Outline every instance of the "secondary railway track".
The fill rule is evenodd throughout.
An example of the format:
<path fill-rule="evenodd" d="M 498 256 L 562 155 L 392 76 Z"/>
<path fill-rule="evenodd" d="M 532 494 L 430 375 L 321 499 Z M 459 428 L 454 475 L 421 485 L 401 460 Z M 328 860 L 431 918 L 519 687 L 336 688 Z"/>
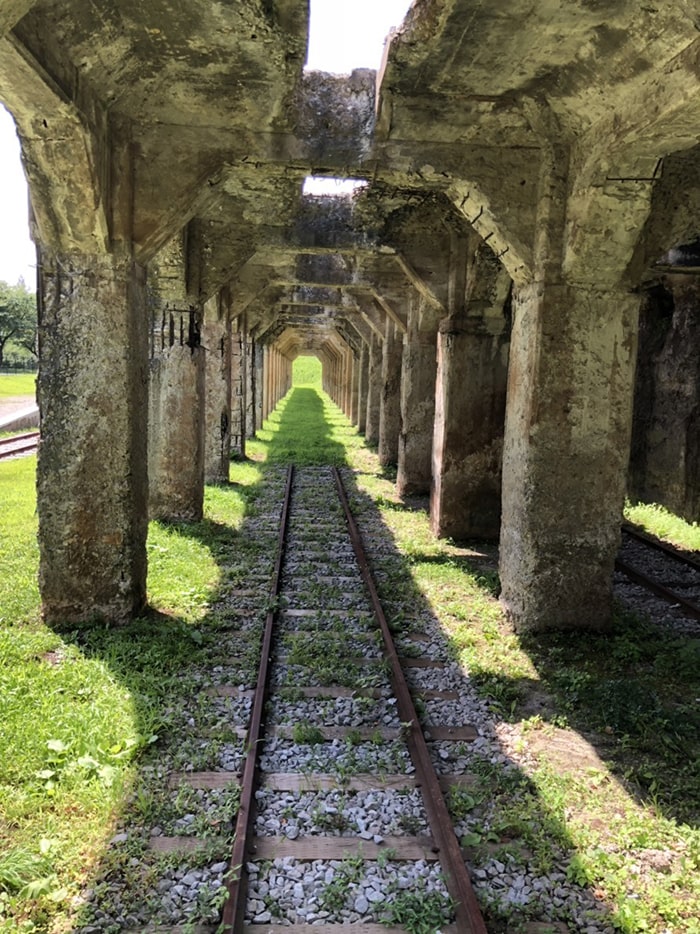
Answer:
<path fill-rule="evenodd" d="M 700 561 L 625 524 L 623 528 L 623 543 L 620 555 L 616 562 L 616 570 L 633 582 L 667 603 L 682 616 L 700 621 Z"/>
<path fill-rule="evenodd" d="M 22 456 L 33 453 L 37 450 L 40 436 L 38 431 L 11 436 L 0 440 L 0 459 Z"/>

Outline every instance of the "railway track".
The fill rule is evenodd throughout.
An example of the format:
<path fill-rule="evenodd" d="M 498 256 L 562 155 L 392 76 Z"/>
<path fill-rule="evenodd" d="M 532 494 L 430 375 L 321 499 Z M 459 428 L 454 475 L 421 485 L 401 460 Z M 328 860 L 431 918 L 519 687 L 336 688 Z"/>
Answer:
<path fill-rule="evenodd" d="M 364 493 L 352 501 L 397 634 L 393 647 L 365 559 L 350 534 L 336 476 L 330 467 L 297 468 L 290 482 L 283 468 L 270 466 L 240 531 L 240 555 L 220 558 L 224 585 L 210 609 L 210 623 L 194 632 L 190 661 L 178 673 L 183 686 L 165 695 L 153 744 L 144 755 L 133 791 L 82 901 L 76 934 L 113 934 L 118 931 L 186 934 L 338 934 L 350 924 L 363 934 L 468 934 L 487 930 L 478 905 L 492 918 L 494 904 L 528 905 L 528 934 L 561 934 L 572 929 L 608 934 L 607 914 L 592 892 L 567 879 L 565 852 L 547 870 L 534 865 L 498 815 L 506 796 L 516 810 L 528 783 L 510 756 L 495 719 L 459 664 L 450 660 L 444 634 L 430 607 L 389 586 L 400 560 L 388 529 L 377 523 L 374 508 Z M 406 677 L 414 710 L 405 707 L 407 687 L 394 688 L 398 676 Z M 286 536 L 280 530 L 281 512 L 288 511 Z M 467 855 L 478 906 L 464 866 Z"/>
<path fill-rule="evenodd" d="M 616 569 L 629 580 L 669 604 L 678 615 L 700 621 L 700 561 L 625 524 L 623 528 L 623 542 L 620 554 L 616 562 Z"/>
<path fill-rule="evenodd" d="M 330 934 L 349 921 L 362 922 L 363 931 L 386 931 L 386 920 L 401 921 L 401 906 L 420 905 L 426 914 L 432 910 L 436 929 L 466 934 L 486 931 L 393 640 L 381 607 L 338 470 L 289 471 L 278 556 L 248 734 L 227 901 L 223 913 L 223 930 L 232 934 L 245 931 Z M 474 737 L 476 731 L 465 725 L 432 732 L 454 742 Z M 359 799 L 363 815 L 369 798 L 376 818 L 370 822 L 354 817 Z M 419 829 L 417 833 L 403 833 L 397 811 L 404 799 L 404 825 Z M 318 584 L 308 590 L 309 571 Z M 272 889 L 278 893 L 274 902 L 267 897 Z M 398 922 L 392 930 L 407 929 Z"/>
<path fill-rule="evenodd" d="M 38 447 L 40 435 L 38 431 L 13 436 L 8 438 L 0 439 L 0 459 L 4 459 L 14 457 L 27 455 L 36 451 Z"/>
<path fill-rule="evenodd" d="M 239 762 L 240 795 L 221 929 L 228 934 L 337 934 L 342 924 L 356 923 L 365 934 L 434 930 L 449 934 L 482 934 L 486 931 L 442 793 L 464 781 L 460 776 L 438 775 L 432 761 L 440 755 L 432 746 L 469 743 L 479 735 L 471 724 L 454 723 L 455 691 L 424 690 L 419 701 L 431 724 L 426 738 L 402 669 L 440 668 L 435 658 L 400 657 L 380 604 L 339 472 L 327 467 L 289 470 L 255 691 L 222 685 L 215 691 L 221 698 L 245 699 L 251 711 Z M 231 786 L 231 773 L 214 772 L 173 774 L 170 782 L 207 792 Z M 160 852 L 177 851 L 183 840 L 162 837 L 154 842 Z M 423 927 L 414 928 L 404 919 L 422 917 Z M 441 709 L 453 711 L 441 720 Z"/>

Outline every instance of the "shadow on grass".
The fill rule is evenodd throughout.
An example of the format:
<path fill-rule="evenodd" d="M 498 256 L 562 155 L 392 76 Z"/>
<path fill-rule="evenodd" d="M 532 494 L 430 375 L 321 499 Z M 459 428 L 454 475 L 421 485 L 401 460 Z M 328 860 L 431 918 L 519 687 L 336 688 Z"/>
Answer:
<path fill-rule="evenodd" d="M 171 866 L 208 867 L 229 857 L 236 800 L 234 781 L 243 746 L 231 723 L 245 719 L 236 703 L 216 697 L 216 685 L 251 685 L 256 675 L 258 645 L 274 551 L 277 524 L 264 507 L 265 495 L 280 503 L 285 463 L 347 465 L 346 444 L 352 433 L 343 418 L 312 389 L 296 389 L 284 400 L 258 435 L 266 457 L 255 482 L 217 487 L 217 510 L 237 515 L 237 521 L 210 520 L 176 527 L 178 534 L 203 546 L 217 563 L 219 580 L 208 596 L 208 611 L 196 622 L 154 611 L 125 630 L 90 629 L 72 634 L 83 653 L 98 660 L 128 689 L 132 699 L 139 755 L 114 828 L 106 836 L 121 830 L 104 852 L 91 880 L 94 899 L 82 922 L 94 917 L 95 907 L 121 918 L 116 927 L 142 927 L 159 910 L 161 923 L 180 921 L 214 922 L 221 899 L 217 887 L 203 883 L 194 912 L 186 919 L 168 907 L 162 891 L 144 906 L 144 892 L 162 886 Z M 455 743 L 443 765 L 446 772 L 465 759 L 473 782 L 468 792 L 452 794 L 451 807 L 459 821 L 470 864 L 482 874 L 479 889 L 490 932 L 516 933 L 532 921 L 545 920 L 559 883 L 566 878 L 578 884 L 578 901 L 560 900 L 553 919 L 576 931 L 586 915 L 592 924 L 612 925 L 612 918 L 596 887 L 602 880 L 581 857 L 567 824 L 567 800 L 561 784 L 547 773 L 536 782 L 519 767 L 494 733 L 473 749 Z M 493 722 L 517 720 L 540 693 L 531 731 L 544 738 L 547 729 L 558 731 L 565 718 L 600 751 L 600 760 L 580 761 L 568 787 L 574 793 L 576 781 L 597 782 L 604 769 L 603 761 L 618 754 L 605 730 L 609 716 L 600 673 L 593 675 L 571 636 L 521 641 L 540 677 L 507 675 L 483 648 L 503 641 L 504 633 L 490 618 L 482 625 L 471 665 L 473 678 L 491 703 Z M 378 580 L 389 618 L 399 633 L 417 629 L 422 619 L 439 629 L 440 619 L 412 577 L 417 563 L 452 567 L 466 577 L 484 577 L 477 559 L 422 555 L 402 556 L 389 538 L 389 548 L 378 557 Z M 228 773 L 233 783 L 221 796 L 169 785 L 171 772 L 212 770 Z M 203 836 L 209 844 L 200 854 L 159 856 L 150 847 L 155 832 Z M 349 494 L 360 510 L 362 528 L 382 531 L 382 518 L 374 502 L 345 470 Z M 640 931 L 644 906 L 622 894 L 615 923 L 624 932 Z M 654 639 L 607 680 L 620 680 L 633 664 L 653 667 Z M 518 895 L 498 881 L 505 873 L 543 882 Z M 658 728 L 654 705 L 633 690 L 627 691 L 628 725 L 639 719 L 633 704 L 644 702 Z M 465 643 L 444 636 L 443 655 L 461 657 Z M 663 802 L 664 775 L 654 767 L 655 791 Z M 610 642 L 596 643 L 601 656 L 616 656 Z M 468 618 L 463 631 L 473 637 L 479 624 Z M 497 583 L 489 579 L 482 588 L 489 597 Z M 473 694 L 473 681 L 464 680 L 464 695 Z"/>

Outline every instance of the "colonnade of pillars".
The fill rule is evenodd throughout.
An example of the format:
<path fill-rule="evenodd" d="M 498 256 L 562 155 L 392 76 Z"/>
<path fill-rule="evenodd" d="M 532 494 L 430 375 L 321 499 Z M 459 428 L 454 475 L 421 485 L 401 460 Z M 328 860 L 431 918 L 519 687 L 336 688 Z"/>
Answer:
<path fill-rule="evenodd" d="M 388 317 L 360 340 L 335 340 L 322 360 L 324 388 L 378 450 L 382 464 L 396 463 L 399 493 L 431 493 L 431 521 L 436 534 L 461 538 L 500 536 L 502 596 L 516 627 L 604 627 L 610 619 L 612 567 L 617 544 L 629 445 L 637 304 L 631 293 L 535 282 L 506 297 L 497 282 L 441 315 L 417 290 L 406 303 L 404 327 Z M 199 308 L 180 299 L 161 302 L 149 343 L 145 273 L 134 261 L 116 256 L 61 256 L 59 263 L 43 257 L 40 312 L 42 440 L 39 457 L 40 584 L 45 618 L 58 625 L 100 616 L 116 623 L 132 617 L 145 603 L 147 516 L 199 518 L 205 481 L 226 481 L 231 450 L 240 451 L 291 384 L 291 361 L 274 346 L 252 338 L 243 318 L 233 321 L 224 293 Z"/>
<path fill-rule="evenodd" d="M 146 600 L 146 541 L 148 518 L 196 520 L 202 516 L 204 483 L 227 481 L 231 454 L 245 454 L 245 443 L 291 386 L 292 362 L 277 349 L 251 337 L 243 320 L 233 321 L 221 296 L 200 307 L 182 301 L 161 303 L 149 313 L 145 271 L 131 260 L 84 255 L 43 258 L 39 309 L 40 365 L 38 384 L 42 432 L 37 475 L 42 611 L 47 622 L 59 626 L 99 618 L 115 623 L 126 622 L 142 609 Z"/>
<path fill-rule="evenodd" d="M 432 529 L 440 537 L 501 541 L 502 600 L 516 628 L 606 628 L 611 621 L 613 563 L 618 546 L 631 425 L 637 300 L 630 293 L 533 286 L 511 292 L 508 278 L 495 268 L 481 272 L 491 280 L 451 313 L 440 318 L 417 293 L 408 304 L 405 332 L 387 318 L 384 340 L 373 330 L 355 353 L 348 348 L 324 370 L 324 388 L 369 442 L 376 444 L 382 465 L 396 464 L 399 494 L 429 494 Z"/>

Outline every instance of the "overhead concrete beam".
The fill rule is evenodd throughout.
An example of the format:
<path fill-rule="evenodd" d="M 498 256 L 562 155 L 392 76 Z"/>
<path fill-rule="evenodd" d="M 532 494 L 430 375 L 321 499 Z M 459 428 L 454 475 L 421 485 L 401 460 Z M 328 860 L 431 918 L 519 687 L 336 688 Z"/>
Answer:
<path fill-rule="evenodd" d="M 3 99 L 15 118 L 22 150 L 22 160 L 29 184 L 36 235 L 43 245 L 55 251 L 105 253 L 109 245 L 108 200 L 109 165 L 106 115 L 97 102 L 93 101 L 93 125 L 26 47 L 13 36 L 7 36 L 0 41 L 0 85 Z"/>

